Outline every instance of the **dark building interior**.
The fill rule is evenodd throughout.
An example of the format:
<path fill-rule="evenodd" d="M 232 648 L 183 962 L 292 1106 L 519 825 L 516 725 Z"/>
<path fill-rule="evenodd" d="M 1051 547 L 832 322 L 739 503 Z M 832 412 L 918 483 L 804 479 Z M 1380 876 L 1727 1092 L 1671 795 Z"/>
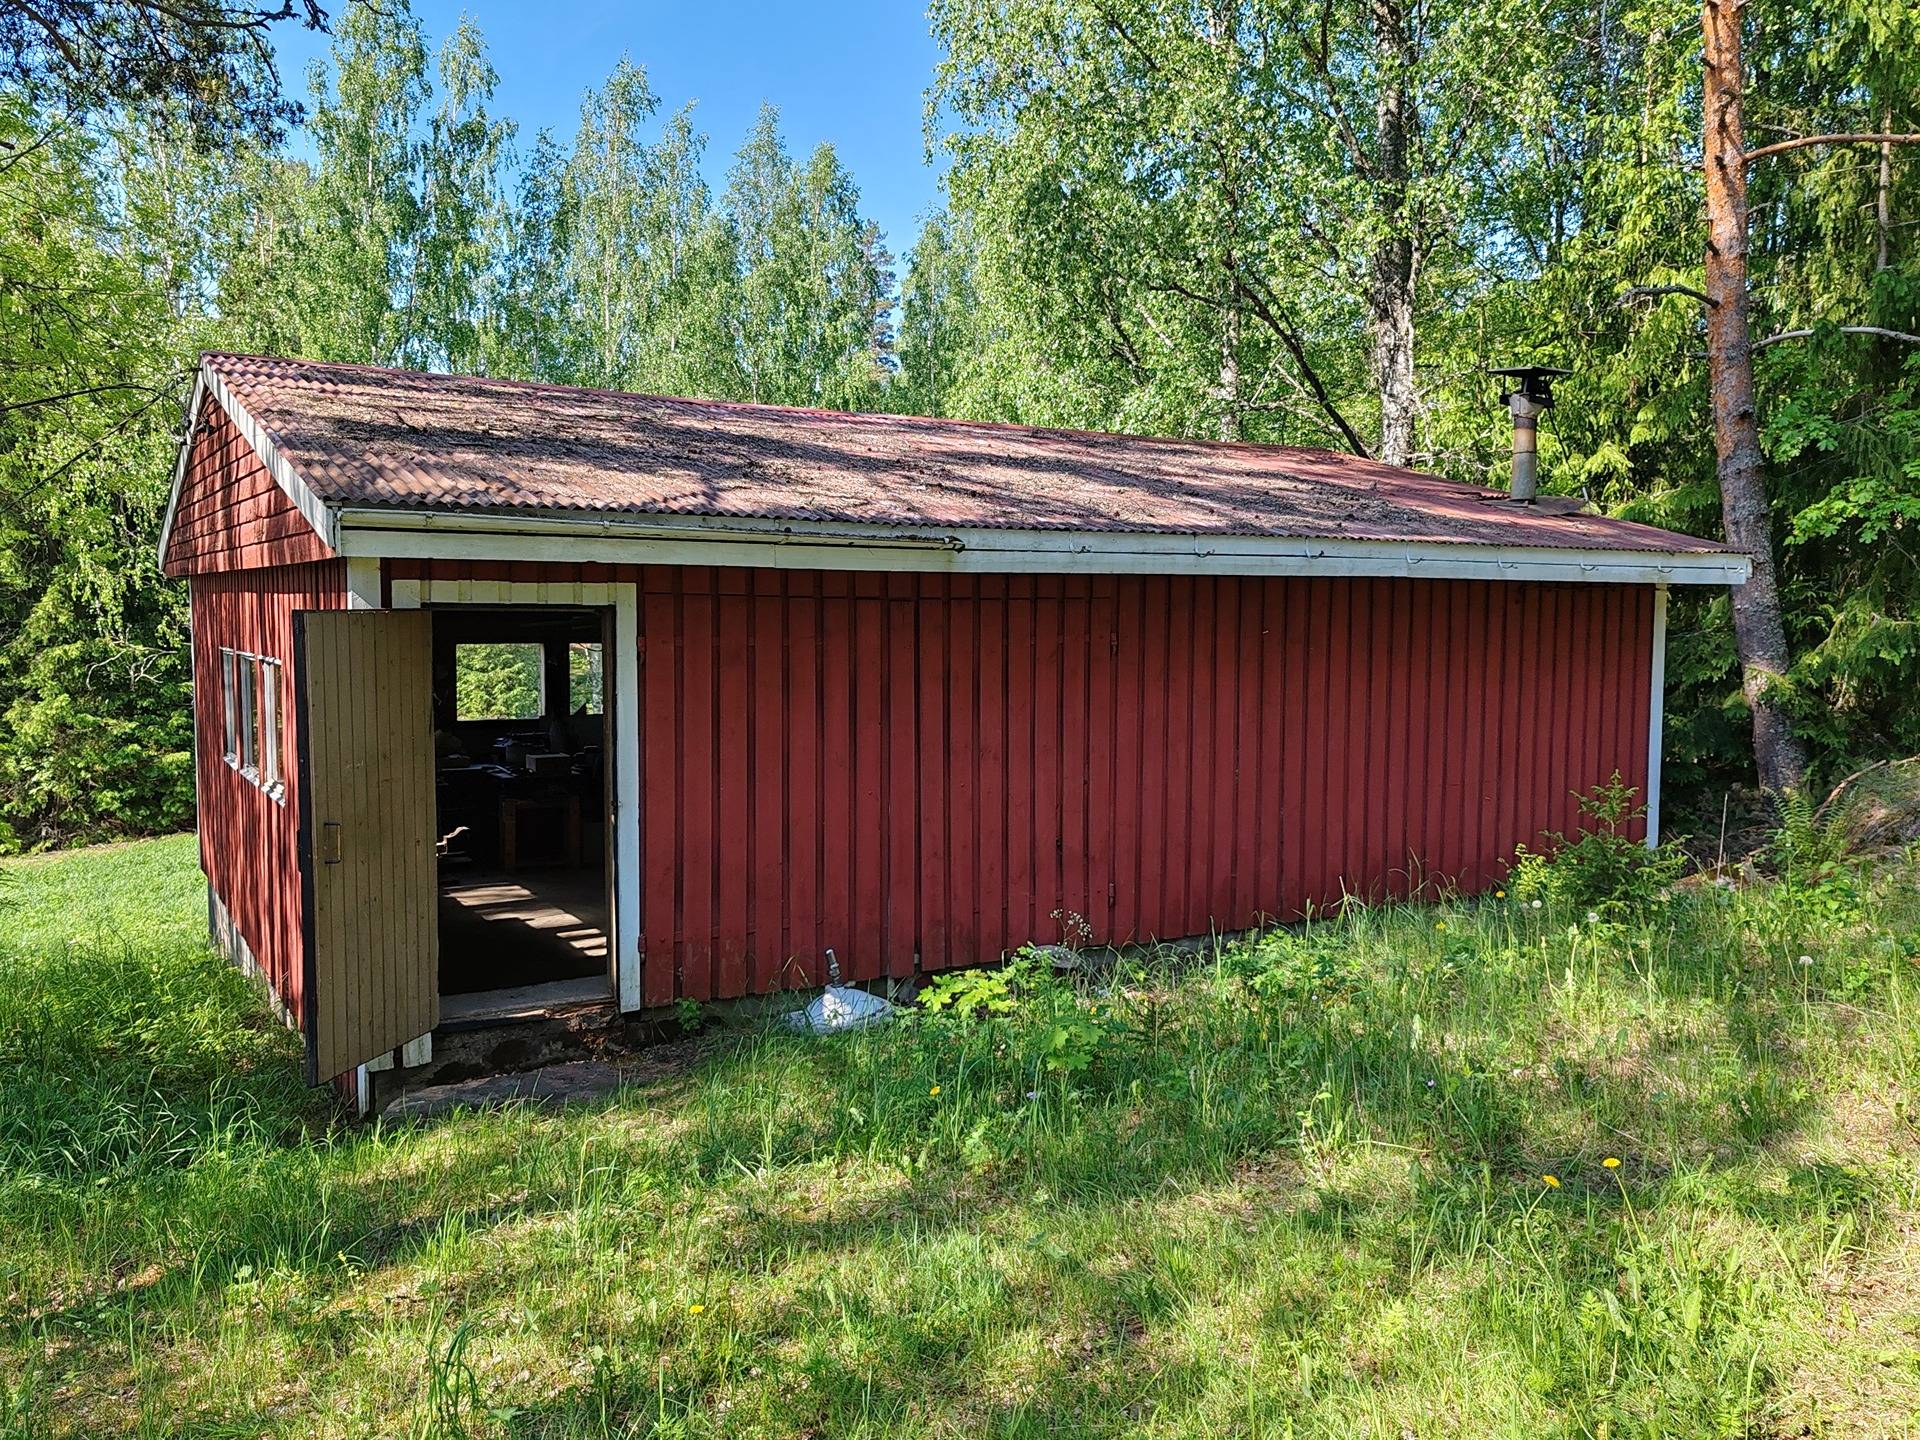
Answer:
<path fill-rule="evenodd" d="M 433 674 L 439 856 L 439 982 L 446 1016 L 485 1012 L 486 995 L 510 991 L 521 1000 L 594 999 L 610 989 L 608 877 L 609 777 L 606 755 L 607 615 L 594 609 L 451 607 L 435 610 Z"/>

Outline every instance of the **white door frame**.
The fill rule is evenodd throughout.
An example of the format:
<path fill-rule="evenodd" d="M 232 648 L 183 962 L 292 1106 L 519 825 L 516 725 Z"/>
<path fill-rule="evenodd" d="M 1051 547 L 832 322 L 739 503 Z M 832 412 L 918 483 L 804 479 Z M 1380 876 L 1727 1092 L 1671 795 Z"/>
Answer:
<path fill-rule="evenodd" d="M 429 605 L 454 605 L 610 607 L 614 610 L 614 775 L 612 828 L 614 891 L 611 898 L 610 950 L 614 958 L 617 998 L 622 1011 L 638 1010 L 642 1000 L 640 910 L 639 901 L 640 841 L 639 666 L 637 585 L 632 582 L 529 582 L 395 579 L 391 584 L 391 602 L 394 609 L 411 609 Z"/>

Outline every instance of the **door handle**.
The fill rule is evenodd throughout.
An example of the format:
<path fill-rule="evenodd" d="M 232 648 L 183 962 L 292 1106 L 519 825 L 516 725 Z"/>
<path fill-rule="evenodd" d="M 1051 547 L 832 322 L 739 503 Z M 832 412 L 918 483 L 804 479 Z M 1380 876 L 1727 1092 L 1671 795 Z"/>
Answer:
<path fill-rule="evenodd" d="M 329 820 L 322 823 L 322 860 L 324 864 L 333 865 L 341 863 L 341 841 L 342 827 L 340 822 Z"/>

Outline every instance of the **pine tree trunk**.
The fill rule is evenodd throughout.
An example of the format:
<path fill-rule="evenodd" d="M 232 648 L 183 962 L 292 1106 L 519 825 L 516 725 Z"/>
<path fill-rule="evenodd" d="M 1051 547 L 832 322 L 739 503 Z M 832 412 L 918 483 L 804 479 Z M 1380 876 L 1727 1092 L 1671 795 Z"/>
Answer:
<path fill-rule="evenodd" d="M 1407 13 L 1400 0 L 1373 0 L 1372 21 L 1381 80 L 1376 102 L 1376 187 L 1385 231 L 1374 247 L 1368 297 L 1372 335 L 1372 361 L 1381 409 L 1380 459 L 1393 466 L 1410 464 L 1415 444 L 1416 394 L 1414 384 L 1414 291 L 1417 263 L 1409 212 L 1409 168 L 1414 118 L 1406 83 L 1414 58 Z"/>
<path fill-rule="evenodd" d="M 1875 214 L 1876 226 L 1876 273 L 1889 269 L 1891 262 L 1890 242 L 1892 223 L 1892 142 L 1883 142 L 1880 147 L 1879 164 L 1877 177 Z M 1881 128 L 1883 133 L 1892 133 L 1893 113 L 1890 105 L 1884 109 Z"/>
<path fill-rule="evenodd" d="M 1758 429 L 1750 322 L 1747 183 L 1743 113 L 1742 11 L 1746 0 L 1707 0 L 1703 10 L 1705 187 L 1709 236 L 1705 261 L 1710 379 L 1719 482 L 1727 541 L 1752 555 L 1753 577 L 1732 592 L 1732 609 L 1736 646 L 1753 723 L 1755 764 L 1761 784 L 1775 790 L 1798 787 L 1804 779 L 1807 759 L 1778 698 L 1789 655 L 1772 551 L 1770 515 Z"/>

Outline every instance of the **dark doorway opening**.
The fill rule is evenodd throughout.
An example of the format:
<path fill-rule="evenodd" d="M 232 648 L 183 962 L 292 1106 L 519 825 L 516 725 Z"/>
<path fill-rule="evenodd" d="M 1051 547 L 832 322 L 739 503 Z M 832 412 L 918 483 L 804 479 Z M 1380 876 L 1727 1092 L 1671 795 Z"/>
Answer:
<path fill-rule="evenodd" d="M 609 728 L 611 614 L 595 608 L 543 607 L 435 607 L 433 673 L 439 861 L 439 985 L 443 1021 L 482 1018 L 606 998 L 612 991 L 610 888 L 611 858 Z"/>

